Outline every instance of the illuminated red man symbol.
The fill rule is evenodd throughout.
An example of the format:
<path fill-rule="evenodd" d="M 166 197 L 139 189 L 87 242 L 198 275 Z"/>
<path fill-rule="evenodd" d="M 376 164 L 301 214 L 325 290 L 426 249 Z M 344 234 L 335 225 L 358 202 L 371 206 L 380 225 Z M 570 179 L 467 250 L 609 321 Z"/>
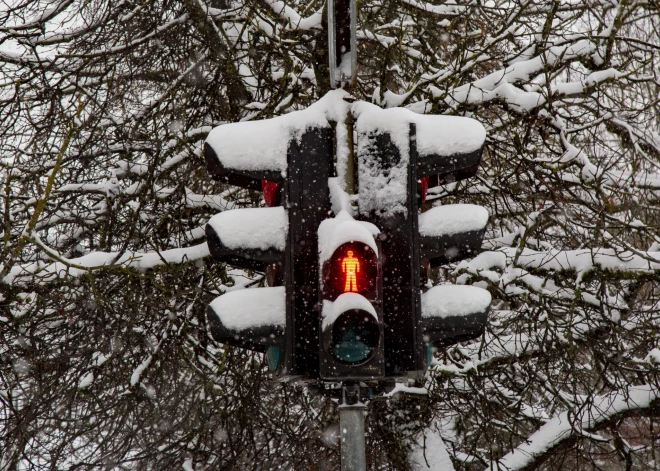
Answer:
<path fill-rule="evenodd" d="M 357 283 L 357 279 L 356 275 L 360 270 L 360 263 L 358 259 L 353 256 L 353 251 L 349 250 L 346 257 L 342 260 L 342 272 L 346 273 L 346 282 L 344 292 L 358 292 Z"/>

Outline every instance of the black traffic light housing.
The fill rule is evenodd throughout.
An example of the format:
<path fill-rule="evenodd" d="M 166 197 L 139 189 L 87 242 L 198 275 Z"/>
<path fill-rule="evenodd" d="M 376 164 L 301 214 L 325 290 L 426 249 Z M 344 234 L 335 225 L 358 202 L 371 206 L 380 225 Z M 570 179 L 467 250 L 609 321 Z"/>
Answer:
<path fill-rule="evenodd" d="M 271 308 L 278 311 L 283 308 L 284 317 L 273 316 L 264 322 L 232 324 L 230 308 L 236 306 L 232 301 L 240 292 L 229 292 L 216 299 L 208 308 L 209 324 L 213 338 L 218 342 L 259 351 L 266 351 L 270 359 L 277 358 L 271 365 L 281 377 L 317 378 L 319 369 L 318 342 L 318 314 L 315 310 L 318 300 L 318 226 L 330 213 L 329 187 L 318 183 L 328 181 L 333 163 L 333 127 L 311 127 L 302 121 L 302 128 L 291 130 L 291 137 L 285 144 L 286 164 L 255 170 L 253 161 L 242 167 L 238 158 L 224 159 L 222 143 L 218 137 L 209 136 L 204 148 L 208 170 L 212 177 L 221 182 L 263 192 L 268 205 L 281 204 L 281 207 L 239 209 L 226 211 L 212 218 L 205 230 L 211 254 L 215 260 L 250 270 L 278 272 L 283 284 L 284 297 L 270 303 Z M 247 319 L 262 311 L 260 306 L 268 296 L 262 293 L 276 288 L 258 288 L 249 290 L 242 300 L 248 306 L 243 310 Z M 253 123 L 233 123 L 216 128 L 223 137 L 232 136 L 232 126 L 241 126 L 241 133 L 259 138 L 262 121 Z M 276 127 L 282 118 L 273 118 L 269 123 Z M 249 132 L 249 125 L 255 125 L 253 133 Z M 283 152 L 275 147 L 272 152 Z"/>
<path fill-rule="evenodd" d="M 419 147 L 433 138 L 429 133 L 434 131 L 428 120 L 434 117 L 425 117 L 419 132 L 414 117 L 409 119 L 406 143 L 399 130 L 396 136 L 391 131 L 365 126 L 361 129 L 358 117 L 358 163 L 360 187 L 374 188 L 385 183 L 390 187 L 400 186 L 407 189 L 403 207 L 396 210 L 372 205 L 360 206 L 361 215 L 381 229 L 383 260 L 383 305 L 385 353 L 385 375 L 395 377 L 426 370 L 430 360 L 429 353 L 431 346 L 439 347 L 449 345 L 481 335 L 485 329 L 488 307 L 480 304 L 464 311 L 463 315 L 433 316 L 424 317 L 422 307 L 422 285 L 420 276 L 425 265 L 435 266 L 460 260 L 477 254 L 482 242 L 488 217 L 485 209 L 471 205 L 473 212 L 463 213 L 454 211 L 455 225 L 442 216 L 451 213 L 450 206 L 432 208 L 427 216 L 419 214 L 423 188 L 456 181 L 473 176 L 476 172 L 481 158 L 485 136 L 476 126 L 476 145 L 457 146 L 462 150 L 445 155 L 427 151 L 420 157 Z M 481 293 L 485 290 L 469 287 Z M 442 303 L 442 299 L 434 298 L 436 302 Z M 376 113 L 389 113 L 388 109 Z M 401 162 L 407 161 L 404 169 Z"/>
<path fill-rule="evenodd" d="M 212 335 L 218 342 L 264 352 L 279 377 L 325 382 L 354 381 L 386 382 L 427 368 L 430 350 L 482 335 L 490 301 L 487 291 L 468 286 L 460 296 L 481 301 L 464 304 L 450 301 L 451 288 L 422 286 L 422 268 L 453 262 L 478 253 L 487 223 L 487 211 L 472 205 L 434 207 L 420 215 L 420 207 L 426 189 L 473 176 L 478 168 L 485 139 L 483 127 L 466 118 L 423 116 L 401 109 L 382 109 L 364 102 L 347 103 L 345 91 L 334 91 L 306 110 L 267 120 L 223 125 L 211 131 L 204 150 L 210 174 L 221 182 L 263 192 L 268 207 L 225 211 L 211 219 L 205 229 L 212 258 L 248 270 L 265 271 L 271 287 L 229 292 L 216 299 L 207 310 Z M 341 119 L 350 113 L 356 119 L 358 187 L 356 220 L 348 213 L 354 210 L 342 203 L 333 219 L 328 181 L 335 169 L 335 129 L 328 118 Z M 354 290 L 342 261 L 359 260 Z M 333 205 L 349 195 L 338 196 L 334 188 Z M 337 170 L 347 165 L 336 162 Z M 342 224 L 347 230 L 334 230 Z"/>

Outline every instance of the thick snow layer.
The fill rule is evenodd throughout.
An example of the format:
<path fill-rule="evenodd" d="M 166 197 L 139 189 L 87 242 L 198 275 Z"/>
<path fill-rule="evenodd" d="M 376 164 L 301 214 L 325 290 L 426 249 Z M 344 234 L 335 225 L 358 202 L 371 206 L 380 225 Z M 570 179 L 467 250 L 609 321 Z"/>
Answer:
<path fill-rule="evenodd" d="M 382 109 L 375 105 L 364 102 L 356 102 L 351 106 L 357 120 L 356 127 L 358 136 L 359 186 L 359 194 L 360 212 L 365 215 L 375 211 L 385 214 L 406 213 L 406 199 L 408 191 L 408 168 L 410 160 L 410 125 L 415 123 L 416 129 L 415 143 L 419 159 L 433 155 L 448 156 L 473 152 L 481 148 L 485 142 L 486 132 L 483 126 L 476 120 L 470 118 L 416 114 L 408 109 L 398 108 Z M 387 132 L 399 156 L 383 168 L 381 167 L 382 159 L 378 157 L 383 151 L 383 143 L 378 141 L 378 136 Z"/>
<path fill-rule="evenodd" d="M 368 215 L 373 212 L 388 215 L 407 212 L 406 201 L 408 189 L 408 175 L 410 140 L 409 135 L 409 123 L 414 113 L 401 108 L 383 109 L 365 102 L 355 102 L 352 107 L 357 117 L 356 128 L 357 132 L 359 193 L 359 209 L 361 214 Z M 384 165 L 379 155 L 385 150 L 380 140 L 383 133 L 389 133 L 392 147 L 387 153 L 391 155 L 391 162 Z"/>
<path fill-rule="evenodd" d="M 330 218 L 323 221 L 319 226 L 318 232 L 319 240 L 319 262 L 321 264 L 330 258 L 336 249 L 345 243 L 353 241 L 363 243 L 368 246 L 378 255 L 378 248 L 374 238 L 379 232 L 379 229 L 374 225 L 370 223 L 361 221 L 355 221 L 348 212 L 342 210 L 335 218 Z"/>
<path fill-rule="evenodd" d="M 331 203 L 331 208 L 334 214 L 338 215 L 341 211 L 345 211 L 353 216 L 355 215 L 351 203 L 351 197 L 342 187 L 338 177 L 333 177 L 328 179 L 328 184 Z"/>
<path fill-rule="evenodd" d="M 468 153 L 475 151 L 482 147 L 486 138 L 486 131 L 482 124 L 472 118 L 437 115 L 422 115 L 413 113 L 413 121 L 416 125 L 417 150 L 420 159 L 430 155 L 438 155 L 445 156 Z"/>
<path fill-rule="evenodd" d="M 458 153 L 468 153 L 479 149 L 485 141 L 486 133 L 482 125 L 474 119 L 459 117 L 423 115 L 403 108 L 383 109 L 367 102 L 357 101 L 350 105 L 344 98 L 349 94 L 342 90 L 334 90 L 304 110 L 265 120 L 224 124 L 213 129 L 209 134 L 206 141 L 213 149 L 222 165 L 229 169 L 252 171 L 266 170 L 278 171 L 286 177 L 287 165 L 287 150 L 292 139 L 299 139 L 306 129 L 330 127 L 329 121 L 344 123 L 350 111 L 356 120 L 359 167 L 360 195 L 360 211 L 364 214 L 376 211 L 392 214 L 406 211 L 405 201 L 408 189 L 408 167 L 410 151 L 409 124 L 416 124 L 416 148 L 420 159 L 432 155 L 448 156 Z M 379 146 L 378 136 L 388 132 L 400 157 L 384 169 L 380 167 L 377 155 Z M 337 126 L 337 168 L 341 175 L 346 171 L 346 151 L 344 126 Z M 299 21 L 298 17 L 281 2 L 268 0 L 271 7 L 292 21 Z"/>
<path fill-rule="evenodd" d="M 210 306 L 225 327 L 231 330 L 241 331 L 250 328 L 273 325 L 284 326 L 286 317 L 285 302 L 285 287 L 270 287 L 268 288 L 261 288 L 247 289 L 229 292 L 216 298 L 211 302 Z"/>
<path fill-rule="evenodd" d="M 328 128 L 330 120 L 340 122 L 344 121 L 349 104 L 342 99 L 348 93 L 342 90 L 334 90 L 304 110 L 292 112 L 282 116 L 264 120 L 223 124 L 213 129 L 205 140 L 213 149 L 222 165 L 229 169 L 252 171 L 266 170 L 279 171 L 285 176 L 287 167 L 287 152 L 290 140 L 299 139 L 306 130 L 313 128 Z"/>
<path fill-rule="evenodd" d="M 288 227 L 286 213 L 283 207 L 274 207 L 270 208 L 248 208 L 226 211 L 213 216 L 208 223 L 215 231 L 223 244 L 230 249 L 253 249 L 266 250 L 270 248 L 283 251 L 285 247 Z"/>
<path fill-rule="evenodd" d="M 419 231 L 422 236 L 437 236 L 450 235 L 462 232 L 480 230 L 484 228 L 488 220 L 488 211 L 484 208 L 480 206 L 468 204 L 455 204 L 449 205 L 434 207 L 419 216 Z"/>
<path fill-rule="evenodd" d="M 372 304 L 362 295 L 355 293 L 345 293 L 341 295 L 333 302 L 325 300 L 323 304 L 322 316 L 323 320 L 322 325 L 322 330 L 332 325 L 342 313 L 353 309 L 357 309 L 365 311 L 373 315 L 376 320 L 378 319 L 377 314 Z"/>
<path fill-rule="evenodd" d="M 432 288 L 421 295 L 422 309 L 422 317 L 426 318 L 437 317 L 443 318 L 457 316 L 465 316 L 478 313 L 487 310 L 491 302 L 491 295 L 487 290 L 473 286 L 449 285 L 440 285 Z"/>

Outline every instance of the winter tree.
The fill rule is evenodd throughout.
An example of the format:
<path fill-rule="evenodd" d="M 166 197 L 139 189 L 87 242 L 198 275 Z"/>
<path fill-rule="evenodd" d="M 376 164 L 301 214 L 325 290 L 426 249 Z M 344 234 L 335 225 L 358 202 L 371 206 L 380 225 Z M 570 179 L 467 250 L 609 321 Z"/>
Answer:
<path fill-rule="evenodd" d="M 262 356 L 217 344 L 208 336 L 205 305 L 228 289 L 263 284 L 264 275 L 209 262 L 203 227 L 212 215 L 230 208 L 263 204 L 259 194 L 213 182 L 206 173 L 201 147 L 211 127 L 230 122 L 268 118 L 306 107 L 329 91 L 324 2 L 291 0 L 156 0 L 139 2 L 99 0 L 5 0 L 0 3 L 0 200 L 2 215 L 0 258 L 0 469 L 337 470 L 336 405 L 296 385 L 278 383 L 267 370 Z M 405 106 L 416 112 L 468 116 L 478 119 L 489 132 L 481 171 L 475 179 L 434 189 L 428 205 L 462 202 L 478 203 L 489 209 L 490 222 L 482 254 L 433 273 L 433 283 L 474 284 L 488 289 L 494 300 L 485 336 L 438 353 L 421 387 L 428 392 L 373 400 L 368 419 L 369 470 L 435 469 L 433 453 L 444 446 L 455 469 L 652 470 L 660 467 L 660 231 L 660 3 L 655 1 L 554 0 L 475 1 L 371 0 L 358 3 L 358 80 L 351 94 L 384 107 Z M 417 442 L 425 444 L 412 465 L 409 451 Z"/>

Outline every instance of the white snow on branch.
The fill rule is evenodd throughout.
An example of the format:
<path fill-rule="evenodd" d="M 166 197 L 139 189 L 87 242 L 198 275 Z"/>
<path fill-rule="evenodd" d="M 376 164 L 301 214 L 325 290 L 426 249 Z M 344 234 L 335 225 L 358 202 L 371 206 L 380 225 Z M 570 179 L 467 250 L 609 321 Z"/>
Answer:
<path fill-rule="evenodd" d="M 439 431 L 436 423 L 433 424 L 418 436 L 409 457 L 410 462 L 413 471 L 454 471 L 453 463 Z"/>
<path fill-rule="evenodd" d="M 394 388 L 383 396 L 386 397 L 392 397 L 398 394 L 402 394 L 403 393 L 407 394 L 424 395 L 428 395 L 428 389 L 421 387 L 415 387 L 407 386 L 401 383 L 396 383 Z"/>
<path fill-rule="evenodd" d="M 538 251 L 525 248 L 519 254 L 516 265 L 523 268 L 541 269 L 551 271 L 559 271 L 574 270 L 581 276 L 596 269 L 610 270 L 616 272 L 650 272 L 660 269 L 660 252 L 633 252 L 629 250 L 619 250 L 608 248 L 597 248 L 570 250 L 558 250 Z M 502 267 L 503 255 L 512 260 L 516 255 L 519 249 L 506 247 L 494 252 L 484 252 L 474 259 L 461 262 L 458 266 L 459 270 L 465 269 L 469 272 L 476 274 L 493 267 Z"/>
<path fill-rule="evenodd" d="M 93 372 L 89 372 L 83 377 L 82 377 L 78 384 L 78 388 L 80 389 L 84 389 L 88 387 L 92 384 L 94 380 L 94 376 Z"/>
<path fill-rule="evenodd" d="M 114 266 L 130 267 L 142 271 L 161 265 L 173 263 L 175 264 L 188 262 L 203 258 L 209 255 L 208 245 L 204 243 L 189 247 L 166 250 L 159 252 L 132 252 L 128 251 L 123 253 L 115 252 L 93 252 L 78 258 L 69 259 L 62 257 L 57 257 L 61 260 L 52 263 L 34 262 L 13 267 L 8 274 L 1 281 L 8 284 L 28 282 L 32 276 L 38 276 L 41 281 L 49 281 L 59 277 L 69 276 L 74 277 L 83 275 L 91 271 Z"/>
<path fill-rule="evenodd" d="M 133 372 L 131 376 L 130 383 L 132 387 L 139 383 L 142 374 L 150 364 L 154 355 L 149 355 Z"/>
<path fill-rule="evenodd" d="M 560 45 L 551 47 L 540 54 L 528 60 L 519 61 L 504 69 L 492 73 L 471 83 L 455 88 L 445 100 L 449 105 L 482 103 L 498 98 L 504 98 L 510 106 L 519 111 L 528 111 L 545 103 L 546 99 L 540 92 L 524 90 L 513 85 L 518 82 L 527 82 L 546 68 L 552 66 L 561 61 L 570 61 L 580 57 L 586 57 L 596 51 L 596 44 L 586 39 L 582 39 L 570 44 Z M 597 82 L 611 78 L 613 73 L 604 74 L 589 76 L 582 86 L 591 86 Z M 567 89 L 571 94 L 576 92 L 575 86 L 571 85 Z M 433 94 L 437 96 L 441 93 L 432 87 Z"/>
<path fill-rule="evenodd" d="M 568 412 L 561 413 L 550 420 L 515 449 L 490 466 L 487 470 L 504 469 L 511 471 L 522 469 L 563 441 L 583 431 L 589 430 L 621 413 L 633 410 L 648 408 L 652 402 L 660 397 L 660 391 L 654 386 L 648 385 L 632 386 L 622 391 L 613 392 L 609 394 L 595 397 L 582 407 L 578 416 L 569 416 Z"/>
<path fill-rule="evenodd" d="M 458 6 L 454 0 L 448 0 L 442 5 L 435 5 L 430 3 L 417 0 L 402 0 L 407 4 L 419 9 L 425 11 L 440 15 L 449 16 L 454 16 L 466 10 L 467 6 Z"/>
<path fill-rule="evenodd" d="M 285 2 L 277 0 L 264 0 L 266 4 L 268 4 L 275 13 L 279 15 L 291 25 L 286 29 L 297 30 L 308 30 L 321 27 L 322 18 L 322 9 L 318 10 L 308 17 L 302 18 L 299 13 L 292 8 L 286 5 Z"/>

